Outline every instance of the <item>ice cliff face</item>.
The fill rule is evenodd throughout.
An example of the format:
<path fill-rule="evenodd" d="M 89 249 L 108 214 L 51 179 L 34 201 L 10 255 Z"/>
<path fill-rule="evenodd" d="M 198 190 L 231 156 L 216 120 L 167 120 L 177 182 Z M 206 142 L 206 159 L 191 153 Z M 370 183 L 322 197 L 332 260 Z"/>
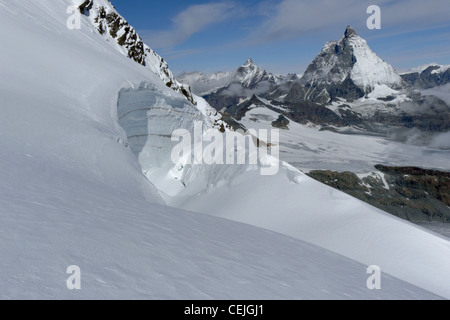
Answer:
<path fill-rule="evenodd" d="M 165 82 L 166 86 L 171 88 L 175 91 L 182 93 L 190 103 L 196 104 L 195 98 L 192 94 L 189 86 L 182 84 L 175 79 L 171 71 L 169 70 L 167 62 L 148 46 L 144 43 L 133 27 L 119 14 L 108 0 L 85 0 L 79 7 L 80 12 L 89 18 L 98 33 L 115 46 L 120 52 L 149 69 L 156 74 Z"/>
<path fill-rule="evenodd" d="M 214 110 L 205 115 L 198 109 L 177 94 L 169 94 L 169 92 L 162 90 L 153 84 L 148 82 L 142 82 L 139 88 L 135 89 L 130 88 L 126 89 L 122 89 L 119 93 L 118 106 L 118 115 L 119 123 L 124 129 L 127 134 L 128 141 L 133 152 L 138 158 L 143 170 L 148 170 L 152 167 L 158 167 L 164 164 L 170 163 L 170 153 L 173 147 L 176 143 L 171 142 L 172 133 L 177 129 L 183 128 L 192 132 L 194 121 L 200 121 L 205 124 L 205 128 L 213 128 L 221 125 L 220 116 Z"/>
<path fill-rule="evenodd" d="M 188 160 L 183 158 L 181 162 L 174 162 L 171 157 L 175 146 L 181 142 L 178 138 L 172 139 L 176 130 L 181 129 L 187 131 L 192 138 L 196 137 L 201 139 L 205 131 L 210 130 L 219 134 L 228 130 L 219 113 L 213 109 L 201 98 L 197 97 L 198 105 L 194 106 L 177 93 L 158 86 L 150 82 L 142 82 L 139 88 L 132 88 L 122 89 L 119 93 L 117 112 L 119 123 L 126 133 L 128 143 L 132 151 L 138 159 L 144 174 L 150 179 L 158 184 L 161 189 L 165 188 L 164 183 L 170 184 L 169 190 L 176 190 L 186 184 L 187 176 L 195 178 L 195 172 L 191 170 L 191 166 L 187 165 Z M 154 174 L 161 175 L 155 178 Z M 210 172 L 213 168 L 207 168 Z"/>
<path fill-rule="evenodd" d="M 169 172 L 176 164 L 171 161 L 171 152 L 177 142 L 171 141 L 173 132 L 177 129 L 184 129 L 190 132 L 193 137 L 194 122 L 202 123 L 202 130 L 212 129 L 218 132 L 225 132 L 229 128 L 227 124 L 221 120 L 221 115 L 207 104 L 203 99 L 192 94 L 189 86 L 182 84 L 175 79 L 166 62 L 149 47 L 145 44 L 132 26 L 119 14 L 108 0 L 87 0 L 78 5 L 78 9 L 92 25 L 94 32 L 96 32 L 119 52 L 148 69 L 160 78 L 162 82 L 143 81 L 138 87 L 124 88 L 119 92 L 117 107 L 118 122 L 124 130 L 127 138 L 127 144 L 138 159 L 143 172 L 147 173 L 154 169 L 158 169 L 162 172 Z"/>

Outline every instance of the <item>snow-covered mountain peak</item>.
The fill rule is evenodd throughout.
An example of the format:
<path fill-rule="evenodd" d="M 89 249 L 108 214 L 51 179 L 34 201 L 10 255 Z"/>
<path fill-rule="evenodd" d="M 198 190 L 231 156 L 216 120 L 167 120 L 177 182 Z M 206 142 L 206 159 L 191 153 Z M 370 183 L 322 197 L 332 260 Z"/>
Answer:
<path fill-rule="evenodd" d="M 384 61 L 375 53 L 370 48 L 365 40 L 359 36 L 353 28 L 349 26 L 346 29 L 342 38 L 338 41 L 331 41 L 326 43 L 320 53 L 308 67 L 301 80 L 306 86 L 316 88 L 322 86 L 317 90 L 317 94 L 322 93 L 325 88 L 331 98 L 335 97 L 337 92 L 346 92 L 351 91 L 352 99 L 359 97 L 371 92 L 378 86 L 385 85 L 391 88 L 399 87 L 402 83 L 402 80 L 393 67 Z M 309 92 L 309 96 L 304 98 L 310 99 L 313 98 L 314 92 Z M 343 86 L 345 88 L 337 88 Z"/>
<path fill-rule="evenodd" d="M 450 65 L 440 65 L 436 63 L 432 63 L 424 65 L 418 67 L 407 70 L 401 73 L 403 80 L 415 88 L 428 89 L 445 85 L 450 83 Z"/>
<path fill-rule="evenodd" d="M 109 0 L 86 0 L 79 5 L 79 12 L 87 17 L 97 32 L 116 48 L 119 51 L 133 60 L 149 69 L 163 80 L 167 86 L 178 92 L 182 93 L 191 103 L 196 104 L 196 102 L 189 87 L 177 81 L 170 70 L 166 61 L 147 45 L 143 43 L 141 38 L 136 31 L 116 10 Z"/>
<path fill-rule="evenodd" d="M 255 82 L 260 79 L 266 74 L 265 70 L 262 69 L 255 64 L 252 59 L 248 59 L 245 64 L 238 68 L 237 71 L 237 75 L 240 81 L 243 85 L 247 87 L 251 86 L 252 82 Z"/>
<path fill-rule="evenodd" d="M 253 60 L 250 57 L 245 63 L 233 71 L 209 73 L 195 72 L 183 73 L 177 77 L 181 82 L 189 84 L 195 94 L 202 96 L 208 95 L 221 89 L 225 88 L 231 84 L 236 84 L 244 89 L 250 89 L 252 90 L 264 83 L 265 88 L 269 88 L 273 85 L 278 84 L 283 80 L 283 76 L 275 76 L 262 68 L 255 64 Z"/>
<path fill-rule="evenodd" d="M 348 26 L 345 31 L 344 36 L 347 40 L 348 39 L 354 36 L 358 36 L 357 32 L 350 26 Z"/>
<path fill-rule="evenodd" d="M 441 65 L 435 62 L 430 63 L 426 64 L 420 66 L 402 70 L 403 71 L 399 74 L 402 75 L 416 73 L 420 74 L 428 69 L 429 69 L 432 74 L 444 72 L 449 69 L 450 69 L 450 65 Z"/>
<path fill-rule="evenodd" d="M 244 67 L 256 67 L 256 66 L 251 58 L 248 58 L 246 62 L 243 66 Z"/>
<path fill-rule="evenodd" d="M 246 71 L 263 71 L 259 66 L 258 67 L 250 57 L 249 59 L 247 59 L 245 63 L 237 69 L 239 73 L 239 70 Z"/>
<path fill-rule="evenodd" d="M 365 40 L 354 33 L 347 39 L 352 49 L 356 61 L 352 68 L 350 76 L 354 83 L 366 92 L 370 92 L 377 86 L 382 85 L 386 85 L 390 87 L 399 87 L 402 83 L 402 79 L 393 67 L 382 59 L 374 52 L 370 48 Z"/>
<path fill-rule="evenodd" d="M 237 80 L 243 87 L 248 88 L 253 88 L 258 85 L 262 81 L 268 81 L 273 82 L 275 79 L 273 75 L 268 73 L 263 69 L 255 64 L 252 59 L 249 58 L 244 65 L 243 65 L 236 70 L 236 76 Z"/>
<path fill-rule="evenodd" d="M 197 71 L 187 72 L 181 74 L 176 77 L 180 82 L 188 84 L 192 90 L 196 95 L 202 96 L 207 95 L 229 84 L 234 80 L 235 76 L 235 71 L 209 73 L 205 73 Z"/>

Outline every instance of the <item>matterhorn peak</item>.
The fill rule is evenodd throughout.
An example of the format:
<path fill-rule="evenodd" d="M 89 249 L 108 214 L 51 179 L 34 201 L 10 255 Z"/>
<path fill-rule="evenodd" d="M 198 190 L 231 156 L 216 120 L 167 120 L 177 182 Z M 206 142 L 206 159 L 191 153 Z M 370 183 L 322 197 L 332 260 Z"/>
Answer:
<path fill-rule="evenodd" d="M 337 41 L 331 41 L 325 44 L 321 52 L 309 66 L 302 78 L 302 82 L 309 87 L 314 88 L 314 90 L 309 90 L 305 99 L 315 100 L 320 98 L 326 102 L 338 97 L 354 100 L 362 97 L 366 94 L 372 92 L 375 88 L 383 85 L 392 88 L 396 88 L 402 86 L 402 80 L 393 67 L 384 61 L 372 51 L 365 40 L 359 36 L 353 28 L 349 26 L 345 29 L 344 37 Z M 324 94 L 325 90 L 328 94 Z"/>
<path fill-rule="evenodd" d="M 344 36 L 347 40 L 348 39 L 354 36 L 358 36 L 358 35 L 354 29 L 351 26 L 347 26 L 346 30 L 345 31 Z"/>

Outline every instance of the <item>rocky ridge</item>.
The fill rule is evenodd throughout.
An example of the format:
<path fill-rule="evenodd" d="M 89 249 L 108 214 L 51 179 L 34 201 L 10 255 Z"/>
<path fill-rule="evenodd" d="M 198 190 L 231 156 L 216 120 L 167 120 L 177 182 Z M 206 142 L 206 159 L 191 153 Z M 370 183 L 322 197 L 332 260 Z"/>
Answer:
<path fill-rule="evenodd" d="M 321 170 L 315 170 L 308 173 L 311 177 L 332 187 L 342 191 L 396 216 L 413 222 L 434 221 L 450 223 L 450 173 L 446 172 L 415 167 L 392 167 L 380 165 L 376 165 L 372 174 L 361 177 L 351 172 L 340 172 Z"/>
<path fill-rule="evenodd" d="M 195 105 L 196 102 L 189 86 L 183 84 L 176 80 L 169 68 L 167 62 L 148 46 L 144 44 L 141 38 L 133 27 L 119 14 L 108 0 L 85 0 L 79 7 L 80 13 L 90 18 L 91 21 L 100 35 L 117 44 L 117 48 L 131 59 L 149 69 L 160 77 L 165 83 L 169 87 L 175 91 L 182 93 L 188 101 Z"/>

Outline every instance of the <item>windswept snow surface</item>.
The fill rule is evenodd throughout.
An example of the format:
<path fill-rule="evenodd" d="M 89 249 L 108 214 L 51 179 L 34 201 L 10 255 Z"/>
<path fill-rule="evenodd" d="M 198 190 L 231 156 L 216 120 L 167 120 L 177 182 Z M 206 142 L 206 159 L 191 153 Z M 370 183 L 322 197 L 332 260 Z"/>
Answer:
<path fill-rule="evenodd" d="M 137 159 L 127 145 L 126 134 L 119 125 L 116 111 L 119 90 L 124 87 L 138 88 L 142 80 L 150 83 L 159 91 L 168 96 L 172 94 L 158 76 L 124 56 L 95 32 L 87 19 L 83 18 L 81 30 L 67 30 L 66 25 L 66 10 L 72 1 L 0 0 L 0 35 L 4 44 L 0 53 L 0 106 L 2 113 L 0 123 L 0 299 L 62 299 L 146 298 L 159 299 L 348 299 L 416 299 L 448 297 L 448 275 L 449 244 L 444 240 L 410 225 L 396 220 L 318 184 L 313 184 L 303 176 L 291 170 L 265 181 L 253 170 L 231 181 L 239 186 L 218 188 L 208 198 L 209 213 L 232 217 L 227 210 L 250 214 L 254 217 L 248 220 L 243 213 L 241 220 L 265 226 L 273 221 L 274 228 L 288 235 L 294 228 L 296 236 L 308 227 L 318 230 L 303 233 L 313 243 L 320 234 L 335 228 L 334 232 L 324 236 L 325 242 L 336 239 L 336 246 L 347 245 L 348 257 L 366 247 L 366 261 L 385 267 L 383 258 L 391 257 L 393 266 L 408 266 L 400 275 L 407 283 L 386 273 L 382 273 L 382 291 L 366 289 L 367 266 L 327 250 L 287 236 L 211 216 L 187 212 L 165 206 L 156 188 L 143 176 Z M 81 290 L 69 291 L 66 286 L 68 265 L 78 265 L 81 269 Z M 302 228 L 296 228 L 299 220 L 288 220 L 305 212 L 307 216 L 318 214 Z M 359 240 L 353 230 L 363 226 Z M 332 215 L 345 218 L 327 220 Z M 381 254 L 381 247 L 386 245 L 386 254 Z M 240 192 L 236 199 L 226 197 Z M 216 207 L 210 205 L 216 199 Z"/>
<path fill-rule="evenodd" d="M 254 225 L 294 237 L 333 251 L 367 265 L 378 265 L 386 272 L 399 278 L 444 296 L 449 297 L 450 243 L 445 239 L 430 233 L 411 224 L 381 211 L 338 191 L 323 185 L 290 167 L 285 165 L 276 176 L 261 176 L 257 170 L 242 170 L 232 179 L 223 181 L 219 175 L 206 191 L 189 193 L 189 186 L 180 194 L 172 198 L 165 197 L 168 203 L 180 207 Z"/>
<path fill-rule="evenodd" d="M 211 166 L 195 165 L 173 166 L 172 169 L 155 167 L 149 172 L 148 177 L 162 193 L 167 203 L 177 207 L 205 213 L 261 227 L 291 236 L 331 250 L 367 265 L 376 264 L 390 274 L 448 297 L 450 287 L 447 273 L 450 267 L 450 243 L 445 239 L 392 216 L 338 191 L 316 182 L 284 162 L 278 174 L 274 176 L 261 176 L 257 166 L 245 165 L 215 165 Z M 275 113 L 267 109 L 257 108 L 251 110 L 243 122 L 248 128 L 252 128 L 252 122 L 259 118 L 260 124 L 254 123 L 254 129 L 268 128 L 272 119 L 269 114 L 263 117 L 264 111 Z M 155 142 L 150 131 L 145 153 L 161 152 L 154 148 Z M 299 125 L 293 133 L 319 134 L 316 130 Z M 353 146 L 358 153 L 369 141 L 362 141 Z M 349 136 L 351 143 L 357 143 L 359 136 Z M 329 134 L 338 135 L 330 132 L 320 132 L 320 134 Z M 291 134 L 287 130 L 281 134 Z M 292 129 L 298 124 L 291 124 Z M 380 148 L 385 148 L 381 142 Z M 131 101 L 122 101 L 126 104 Z"/>
<path fill-rule="evenodd" d="M 170 153 L 169 142 L 164 143 L 165 149 L 160 147 L 158 142 L 161 136 L 169 140 L 171 127 L 158 127 L 153 117 L 149 115 L 148 120 L 156 124 L 148 128 L 142 127 L 138 135 L 146 136 L 146 143 L 138 157 L 142 161 L 142 155 L 158 154 L 162 158 L 166 157 L 165 166 L 159 166 L 146 162 L 142 163 L 148 177 L 162 193 L 163 197 L 169 205 L 226 218 L 264 228 L 303 240 L 336 252 L 366 265 L 378 265 L 386 272 L 404 280 L 444 296 L 449 297 L 450 244 L 448 240 L 428 232 L 414 225 L 392 216 L 338 191 L 317 182 L 286 163 L 282 163 L 279 173 L 274 176 L 262 176 L 257 165 L 206 165 L 170 164 Z M 134 95 L 129 90 L 127 96 L 119 101 L 119 110 L 138 109 L 144 103 L 141 99 L 152 95 L 143 94 L 139 88 Z M 259 117 L 262 126 L 253 129 L 268 128 L 272 120 L 269 113 L 262 117 L 263 110 L 276 114 L 268 109 L 256 108 L 251 110 L 243 122 L 250 130 L 252 121 Z M 171 112 L 167 117 L 172 117 L 173 121 L 163 120 L 185 125 L 176 113 Z M 126 132 L 133 132 L 134 128 L 130 122 L 124 127 Z M 189 124 L 185 129 L 191 131 L 193 125 Z M 363 148 L 365 143 L 360 143 L 358 148 Z M 149 99 L 148 104 L 152 104 L 154 99 Z M 201 158 L 200 154 L 195 154 L 195 158 Z M 147 119 L 145 115 L 140 121 Z"/>

